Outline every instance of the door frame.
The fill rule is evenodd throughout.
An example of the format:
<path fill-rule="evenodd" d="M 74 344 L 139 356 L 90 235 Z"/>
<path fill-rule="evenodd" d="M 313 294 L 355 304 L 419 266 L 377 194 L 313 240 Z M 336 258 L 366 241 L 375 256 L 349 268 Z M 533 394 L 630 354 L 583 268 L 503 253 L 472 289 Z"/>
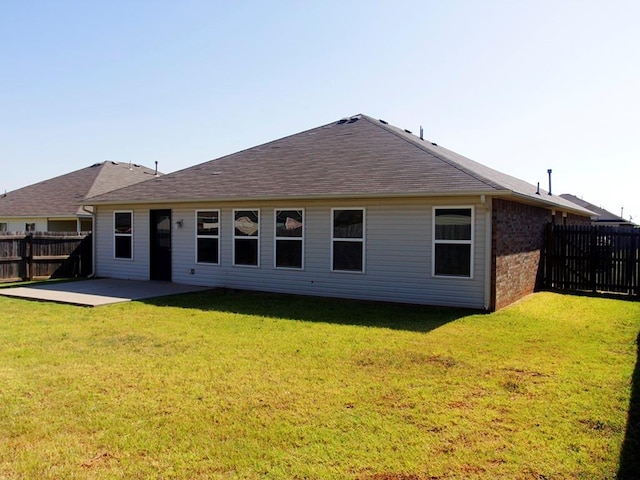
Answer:
<path fill-rule="evenodd" d="M 150 280 L 168 281 L 172 282 L 172 209 L 153 209 L 149 211 L 149 276 Z M 166 255 L 162 255 L 160 260 L 165 262 L 160 268 L 156 267 L 158 259 L 158 248 L 157 244 L 158 240 L 157 223 L 158 217 L 168 215 L 169 222 L 168 233 L 169 246 Z"/>

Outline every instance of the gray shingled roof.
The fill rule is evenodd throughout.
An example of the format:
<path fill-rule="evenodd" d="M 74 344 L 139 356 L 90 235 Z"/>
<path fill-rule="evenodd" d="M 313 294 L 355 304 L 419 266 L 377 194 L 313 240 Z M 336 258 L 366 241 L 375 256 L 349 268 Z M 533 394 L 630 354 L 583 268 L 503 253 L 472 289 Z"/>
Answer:
<path fill-rule="evenodd" d="M 635 225 L 630 221 L 626 220 L 622 217 L 618 216 L 613 213 L 595 205 L 572 194 L 562 194 L 559 196 L 593 212 L 593 218 L 597 218 L 597 222 L 605 224 L 622 224 Z"/>
<path fill-rule="evenodd" d="M 107 161 L 28 186 L 0 195 L 0 217 L 66 217 L 88 215 L 82 208 L 81 203 L 85 197 L 103 194 L 109 191 L 134 184 L 154 178 L 155 171 L 143 166 Z"/>
<path fill-rule="evenodd" d="M 88 200 L 87 204 L 105 204 L 245 200 L 387 196 L 496 195 L 516 196 L 523 200 L 549 206 L 559 206 L 584 215 L 587 211 L 569 201 L 543 191 L 537 195 L 535 186 L 492 169 L 382 121 L 360 114 L 175 172 L 142 184 L 117 190 Z"/>

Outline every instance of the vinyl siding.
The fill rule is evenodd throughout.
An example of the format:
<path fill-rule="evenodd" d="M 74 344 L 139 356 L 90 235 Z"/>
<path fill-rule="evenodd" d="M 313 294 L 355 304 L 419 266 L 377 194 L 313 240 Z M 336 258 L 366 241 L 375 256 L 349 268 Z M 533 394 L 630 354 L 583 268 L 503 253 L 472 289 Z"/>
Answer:
<path fill-rule="evenodd" d="M 95 267 L 97 275 L 103 277 L 137 280 L 149 280 L 150 269 L 149 264 L 149 208 L 139 207 L 134 208 L 128 207 L 120 207 L 112 209 L 103 207 L 97 209 L 95 235 Z M 133 211 L 133 218 L 132 259 L 118 259 L 114 257 L 114 211 Z"/>
<path fill-rule="evenodd" d="M 0 218 L 0 223 L 7 223 L 7 231 L 12 232 L 25 232 L 25 225 L 28 223 L 35 223 L 35 230 L 33 231 L 45 232 L 48 230 L 47 225 L 47 218 L 35 217 L 30 218 L 27 217 L 18 219 L 14 218 Z"/>
<path fill-rule="evenodd" d="M 173 208 L 169 205 L 137 206 L 133 208 L 118 207 L 117 210 L 134 210 L 134 260 L 117 260 L 113 258 L 113 208 L 101 207 L 97 215 L 96 266 L 98 276 L 145 280 L 149 278 L 149 209 L 172 208 L 172 276 L 175 283 L 322 296 L 398 302 L 483 308 L 485 295 L 485 209 L 467 199 L 448 198 L 439 200 L 376 199 L 352 201 L 260 202 L 224 204 L 220 203 L 185 204 Z M 432 207 L 453 205 L 474 206 L 474 269 L 472 278 L 438 278 L 432 276 Z M 365 244 L 365 272 L 331 272 L 331 246 L 332 208 L 365 208 L 366 221 Z M 274 268 L 274 209 L 303 208 L 305 212 L 304 223 L 304 270 L 278 269 Z M 233 266 L 233 209 L 260 209 L 260 267 Z M 196 264 L 195 210 L 220 209 L 220 265 Z M 182 229 L 175 223 L 183 219 Z"/>

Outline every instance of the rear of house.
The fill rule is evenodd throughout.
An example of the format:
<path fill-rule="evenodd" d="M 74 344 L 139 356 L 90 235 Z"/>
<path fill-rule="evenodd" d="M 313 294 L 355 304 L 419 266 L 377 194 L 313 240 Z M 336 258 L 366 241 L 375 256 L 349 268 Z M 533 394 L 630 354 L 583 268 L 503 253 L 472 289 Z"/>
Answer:
<path fill-rule="evenodd" d="M 447 199 L 446 203 L 409 199 L 389 199 L 382 202 L 373 198 L 353 200 L 214 202 L 175 206 L 168 204 L 139 205 L 127 210 L 98 207 L 96 236 L 97 274 L 102 276 L 144 280 L 151 279 L 170 280 L 179 283 L 313 295 L 414 303 L 455 305 L 482 309 L 487 301 L 484 287 L 487 270 L 487 213 L 484 207 L 467 199 Z M 454 222 L 451 228 L 466 229 L 468 238 L 448 245 L 445 239 L 434 240 L 435 222 Z M 435 248 L 452 248 L 463 262 L 448 259 L 445 253 L 435 256 Z M 125 224 L 127 233 L 117 233 L 109 227 L 118 222 Z M 170 249 L 170 255 L 162 255 L 162 248 Z M 158 262 L 167 262 L 167 268 L 160 268 Z M 287 229 L 287 223 L 301 226 Z M 157 211 L 163 216 L 158 223 Z"/>
<path fill-rule="evenodd" d="M 486 309 L 501 308 L 534 290 L 538 273 L 544 226 L 550 221 L 588 222 L 591 212 L 537 189 L 531 185 L 495 171 L 377 119 L 358 115 L 152 180 L 86 200 L 95 209 L 95 271 L 98 276 L 144 280 L 165 280 L 179 283 L 298 294 Z"/>

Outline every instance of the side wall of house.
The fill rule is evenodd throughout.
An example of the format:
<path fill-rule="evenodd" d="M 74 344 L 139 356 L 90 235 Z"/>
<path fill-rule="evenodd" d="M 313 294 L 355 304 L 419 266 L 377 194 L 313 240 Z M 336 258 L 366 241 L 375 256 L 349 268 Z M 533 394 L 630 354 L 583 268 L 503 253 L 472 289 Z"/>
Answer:
<path fill-rule="evenodd" d="M 22 232 L 26 231 L 26 224 L 35 224 L 35 229 L 32 231 L 47 231 L 47 218 L 41 218 L 36 217 L 30 218 L 24 217 L 26 218 L 4 218 L 6 219 L 0 218 L 0 223 L 6 224 L 6 231 L 13 232 Z"/>
<path fill-rule="evenodd" d="M 14 232 L 25 232 L 27 224 L 35 224 L 35 228 L 31 231 L 44 232 L 74 232 L 78 230 L 78 219 L 74 217 L 63 219 L 59 218 L 27 217 L 22 218 L 0 218 L 0 224 L 5 231 Z M 83 220 L 83 224 L 89 227 L 88 230 L 91 230 L 91 218 Z"/>
<path fill-rule="evenodd" d="M 175 283 L 310 295 L 425 304 L 457 306 L 482 309 L 488 306 L 488 279 L 486 209 L 477 199 L 451 199 L 433 201 L 400 199 L 380 200 L 303 201 L 183 204 L 179 206 L 163 205 L 143 205 L 132 207 L 98 207 L 96 226 L 96 271 L 98 276 L 144 280 L 149 279 L 149 229 L 150 209 L 172 209 L 172 279 Z M 433 277 L 432 271 L 433 237 L 433 206 L 471 206 L 474 212 L 473 278 Z M 365 271 L 361 273 L 331 271 L 331 208 L 365 208 Z M 274 268 L 274 209 L 304 209 L 304 268 L 300 270 Z M 233 266 L 233 209 L 260 209 L 259 267 Z M 220 263 L 216 265 L 196 263 L 196 210 L 220 209 Z M 113 211 L 133 211 L 133 260 L 114 259 Z"/>
<path fill-rule="evenodd" d="M 494 241 L 492 247 L 492 309 L 498 310 L 535 291 L 541 281 L 542 269 L 542 255 L 545 242 L 545 229 L 547 224 L 551 222 L 570 224 L 590 224 L 590 218 L 571 214 L 567 215 L 542 208 L 501 199 L 492 199 L 492 237 Z"/>

